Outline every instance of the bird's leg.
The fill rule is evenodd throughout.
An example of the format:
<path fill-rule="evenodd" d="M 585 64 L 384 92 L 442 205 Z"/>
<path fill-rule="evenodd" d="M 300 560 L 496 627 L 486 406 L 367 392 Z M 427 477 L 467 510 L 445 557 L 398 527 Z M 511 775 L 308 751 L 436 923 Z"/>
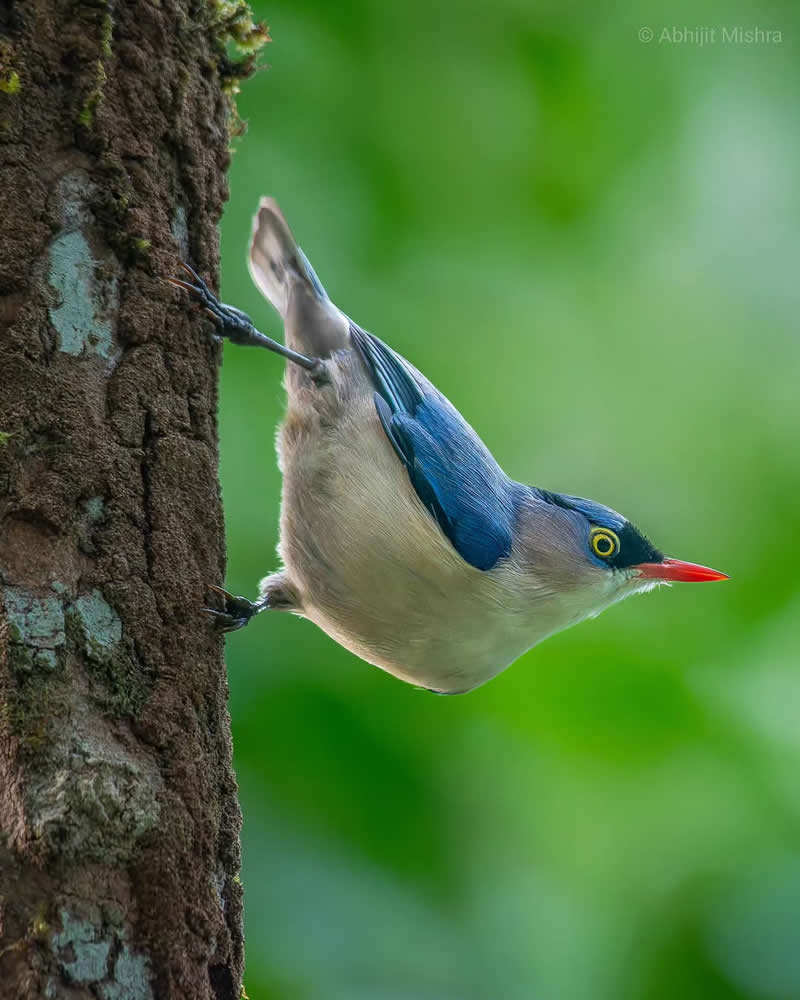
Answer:
<path fill-rule="evenodd" d="M 312 379 L 317 382 L 325 382 L 327 378 L 324 362 L 320 359 L 305 356 L 259 332 L 248 315 L 237 308 L 221 303 L 208 287 L 204 280 L 186 263 L 181 265 L 192 280 L 188 281 L 178 278 L 166 278 L 168 282 L 188 292 L 198 300 L 215 323 L 220 335 L 239 345 L 264 347 L 281 355 L 308 371 Z"/>
<path fill-rule="evenodd" d="M 281 610 L 285 611 L 298 610 L 298 601 L 286 582 L 284 574 L 276 573 L 262 584 L 260 599 L 255 603 L 241 596 L 235 596 L 222 588 L 212 585 L 207 585 L 210 591 L 222 598 L 223 610 L 203 606 L 202 611 L 209 615 L 216 627 L 223 632 L 235 631 L 247 625 L 253 617 L 265 610 Z"/>

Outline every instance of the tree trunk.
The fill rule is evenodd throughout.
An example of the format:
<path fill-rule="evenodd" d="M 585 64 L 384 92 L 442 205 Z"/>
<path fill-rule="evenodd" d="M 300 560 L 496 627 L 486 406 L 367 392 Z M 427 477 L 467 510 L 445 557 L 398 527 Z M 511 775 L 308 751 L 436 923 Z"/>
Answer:
<path fill-rule="evenodd" d="M 220 356 L 205 322 L 162 280 L 187 258 L 205 275 L 217 276 L 217 225 L 226 191 L 229 108 L 222 89 L 228 63 L 219 0 L 0 0 L 0 713 L 0 997 L 111 1000 L 240 999 L 243 953 L 237 804 L 221 642 L 199 614 L 206 583 L 224 579 L 223 529 L 216 469 L 216 370 Z"/>

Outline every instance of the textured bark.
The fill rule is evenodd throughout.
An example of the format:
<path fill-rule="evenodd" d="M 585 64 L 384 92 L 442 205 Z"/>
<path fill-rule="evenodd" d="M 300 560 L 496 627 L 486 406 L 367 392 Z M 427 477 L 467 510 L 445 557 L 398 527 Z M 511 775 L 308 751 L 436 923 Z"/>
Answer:
<path fill-rule="evenodd" d="M 214 279 L 217 269 L 217 224 L 226 193 L 227 109 L 219 81 L 225 65 L 211 4 L 188 0 L 0 0 L 0 723 L 0 997 L 123 1000 L 240 998 L 243 951 L 239 881 L 239 825 L 221 644 L 198 613 L 206 582 L 223 580 L 223 533 L 216 469 L 216 375 L 220 349 L 209 338 L 207 324 L 163 280 L 183 257 Z"/>

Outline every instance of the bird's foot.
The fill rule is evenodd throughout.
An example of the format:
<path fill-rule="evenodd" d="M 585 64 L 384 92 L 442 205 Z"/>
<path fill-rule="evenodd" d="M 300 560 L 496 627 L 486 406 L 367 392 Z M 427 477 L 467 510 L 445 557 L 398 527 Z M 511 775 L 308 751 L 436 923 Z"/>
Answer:
<path fill-rule="evenodd" d="M 190 293 L 212 319 L 217 327 L 220 336 L 226 337 L 236 344 L 250 344 L 257 333 L 250 317 L 242 311 L 234 307 L 221 303 L 201 277 L 186 263 L 182 262 L 181 266 L 192 280 L 188 281 L 181 278 L 165 278 L 169 283 Z"/>
<path fill-rule="evenodd" d="M 212 585 L 207 585 L 210 591 L 222 598 L 223 610 L 207 607 L 200 609 L 210 617 L 215 627 L 223 632 L 231 632 L 246 626 L 254 616 L 264 609 L 264 604 L 254 603 L 241 596 L 235 596 L 222 588 Z"/>
<path fill-rule="evenodd" d="M 235 307 L 224 304 L 212 293 L 205 282 L 185 261 L 182 266 L 192 281 L 171 277 L 166 279 L 169 283 L 190 293 L 214 321 L 219 335 L 239 345 L 263 347 L 280 355 L 306 370 L 315 384 L 324 385 L 329 381 L 327 365 L 324 360 L 305 356 L 265 335 L 258 331 L 248 315 Z"/>

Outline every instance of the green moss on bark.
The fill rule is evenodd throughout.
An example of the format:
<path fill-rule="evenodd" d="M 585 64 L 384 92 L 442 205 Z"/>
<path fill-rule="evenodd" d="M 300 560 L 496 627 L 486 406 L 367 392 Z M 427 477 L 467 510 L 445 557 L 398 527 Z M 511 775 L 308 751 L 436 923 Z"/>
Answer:
<path fill-rule="evenodd" d="M 253 75 L 258 67 L 258 57 L 261 50 L 271 40 L 268 27 L 265 23 L 254 20 L 253 13 L 247 0 L 209 0 L 208 8 L 213 42 L 217 55 L 217 70 L 219 74 L 223 91 L 228 99 L 231 113 L 230 127 L 232 134 L 240 134 L 245 128 L 236 108 L 235 97 L 239 92 L 242 81 Z"/>

